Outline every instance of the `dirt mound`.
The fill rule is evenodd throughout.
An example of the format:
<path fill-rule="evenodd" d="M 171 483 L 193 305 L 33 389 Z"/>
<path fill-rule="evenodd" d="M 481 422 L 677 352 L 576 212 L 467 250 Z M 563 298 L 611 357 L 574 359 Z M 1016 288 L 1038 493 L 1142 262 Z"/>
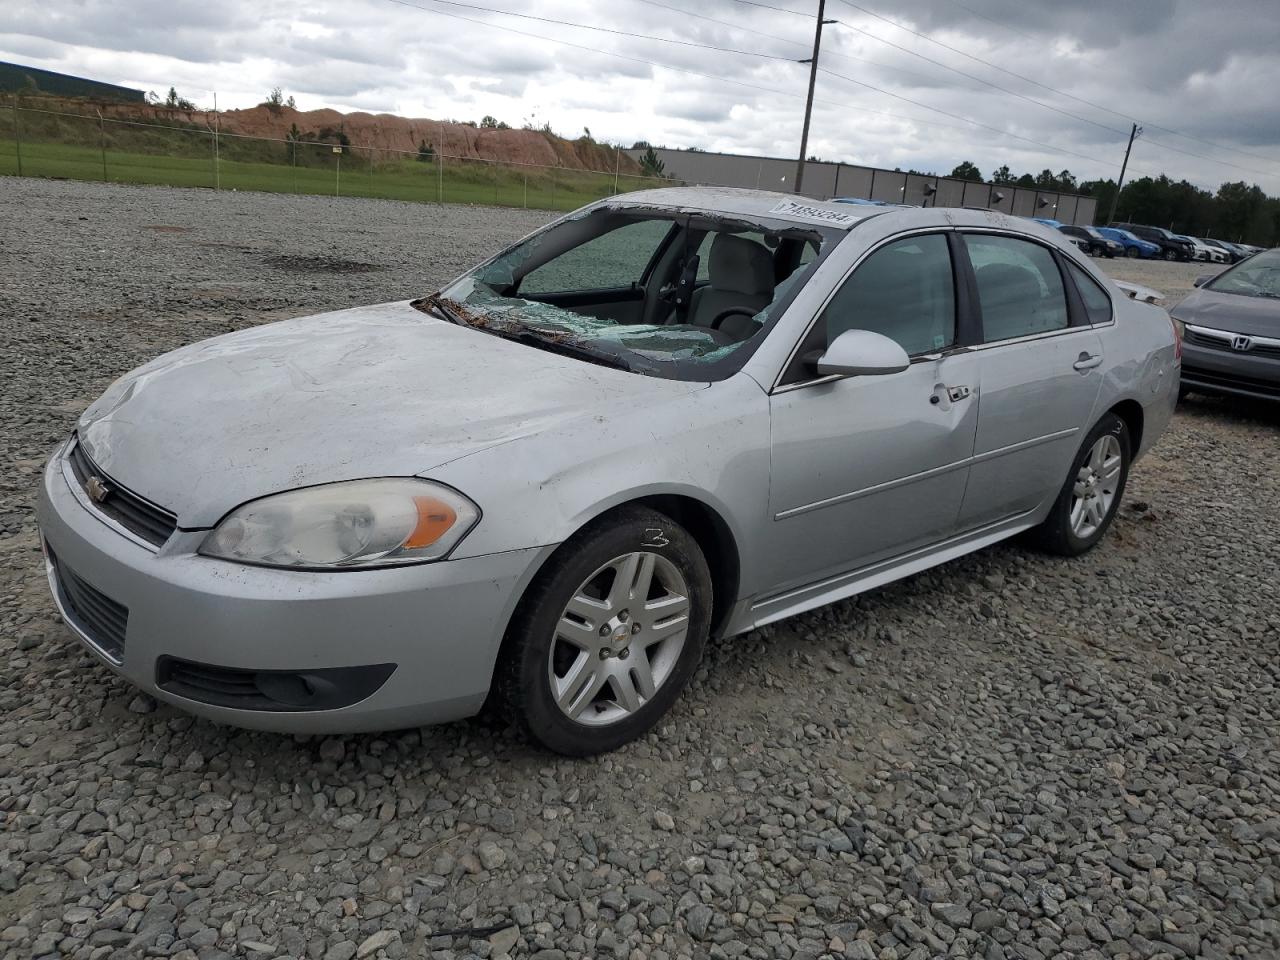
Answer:
<path fill-rule="evenodd" d="M 423 142 L 445 155 L 507 162 L 551 165 L 612 172 L 617 159 L 613 148 L 583 139 L 572 141 L 538 130 L 478 128 L 461 123 L 358 112 L 344 114 L 330 109 L 300 111 L 284 107 L 277 109 L 258 107 L 223 112 L 220 118 L 223 130 L 259 137 L 284 138 L 295 125 L 302 135 L 342 132 L 354 147 L 415 152 Z M 625 155 L 621 156 L 622 172 L 637 173 L 639 165 Z"/>
<path fill-rule="evenodd" d="M 287 107 L 273 108 L 261 105 L 249 109 L 220 111 L 216 122 L 223 133 L 284 140 L 295 126 L 302 138 L 336 142 L 344 135 L 352 147 L 416 152 L 422 142 L 443 155 L 504 162 L 546 165 L 613 173 L 616 163 L 623 174 L 640 174 L 639 164 L 624 153 L 620 157 L 613 147 L 583 138 L 569 140 L 540 130 L 480 128 L 463 123 L 360 112 L 344 113 L 331 109 L 301 111 Z M 95 116 L 95 109 L 105 118 L 214 127 L 214 113 L 201 110 L 178 110 L 159 105 L 112 102 L 67 98 L 41 97 L 43 108 Z M 24 98 L 24 102 L 32 102 L 37 98 Z"/>

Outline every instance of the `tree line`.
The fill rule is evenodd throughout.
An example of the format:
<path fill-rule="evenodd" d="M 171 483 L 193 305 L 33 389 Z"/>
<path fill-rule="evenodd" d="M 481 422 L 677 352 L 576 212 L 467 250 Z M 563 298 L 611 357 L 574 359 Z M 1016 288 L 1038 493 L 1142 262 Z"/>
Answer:
<path fill-rule="evenodd" d="M 1182 234 L 1211 237 L 1266 246 L 1280 246 L 1280 198 L 1268 196 L 1259 186 L 1240 181 L 1222 183 L 1214 193 L 1184 180 L 1176 181 L 1163 174 L 1157 177 L 1148 176 L 1128 181 L 1121 190 L 1115 216 L 1116 221 L 1157 225 Z M 1006 164 L 992 172 L 990 183 L 1090 196 L 1097 199 L 1094 224 L 1106 225 L 1116 190 L 1114 179 L 1079 180 L 1066 169 L 1056 173 L 1046 168 L 1036 175 L 1028 173 L 1014 175 Z M 977 165 L 966 160 L 957 165 L 948 177 L 987 183 Z"/>

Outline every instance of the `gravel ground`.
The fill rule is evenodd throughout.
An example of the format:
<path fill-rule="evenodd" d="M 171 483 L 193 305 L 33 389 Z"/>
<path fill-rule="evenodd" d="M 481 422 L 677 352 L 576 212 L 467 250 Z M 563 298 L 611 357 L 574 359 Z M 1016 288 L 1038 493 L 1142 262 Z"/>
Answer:
<path fill-rule="evenodd" d="M 3 474 L 0 490 L 0 953 L 6 956 L 264 958 L 579 957 L 1123 958 L 1280 957 L 1280 605 L 1275 588 L 1280 542 L 1272 530 L 1280 503 L 1280 412 L 1207 400 L 1186 405 L 1157 449 L 1136 468 L 1119 521 L 1098 551 L 1069 563 L 1002 545 L 876 592 L 713 647 L 687 695 L 653 735 L 608 757 L 579 763 L 534 752 L 490 719 L 377 736 L 307 739 L 241 732 L 195 720 L 139 695 L 83 653 L 57 619 L 44 580 L 31 504 L 42 457 L 111 378 L 163 350 L 229 329 L 335 306 L 409 297 L 540 222 L 537 212 L 15 180 L 0 178 L 0 309 L 8 346 L 0 356 Z M 1169 292 L 1198 268 L 1114 261 L 1115 270 Z"/>

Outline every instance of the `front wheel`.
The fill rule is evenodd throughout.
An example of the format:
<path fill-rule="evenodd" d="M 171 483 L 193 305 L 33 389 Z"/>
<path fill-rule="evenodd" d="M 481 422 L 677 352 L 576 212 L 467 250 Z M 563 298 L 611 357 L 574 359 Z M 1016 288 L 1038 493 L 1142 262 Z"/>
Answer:
<path fill-rule="evenodd" d="M 713 598 L 710 571 L 694 538 L 670 517 L 646 508 L 628 508 L 588 526 L 559 549 L 523 598 L 505 640 L 497 678 L 499 698 L 510 720 L 531 738 L 557 753 L 583 757 L 611 750 L 646 733 L 673 704 L 695 670 L 709 631 Z"/>
<path fill-rule="evenodd" d="M 1113 519 L 1123 496 L 1132 455 L 1130 434 L 1126 422 L 1110 412 L 1090 432 L 1076 458 L 1066 481 L 1047 518 L 1031 534 L 1041 549 L 1063 556 L 1078 556 L 1093 548 L 1102 538 Z"/>
<path fill-rule="evenodd" d="M 1178 253 L 1172 249 L 1168 249 L 1164 251 L 1164 259 L 1167 261 L 1172 262 L 1179 259 Z"/>

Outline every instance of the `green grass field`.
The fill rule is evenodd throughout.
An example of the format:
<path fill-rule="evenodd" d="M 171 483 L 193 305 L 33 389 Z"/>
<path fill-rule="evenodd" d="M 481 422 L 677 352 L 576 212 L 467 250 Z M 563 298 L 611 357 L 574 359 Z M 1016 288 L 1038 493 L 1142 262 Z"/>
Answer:
<path fill-rule="evenodd" d="M 335 155 L 329 147 L 299 148 L 295 164 L 285 144 L 265 144 L 281 160 L 241 159 L 236 154 L 263 153 L 263 144 L 225 139 L 216 171 L 208 136 L 161 129 L 149 134 L 146 151 L 122 149 L 109 143 L 104 153 L 100 146 L 24 139 L 20 144 L 10 136 L 0 141 L 0 175 L 18 175 L 20 147 L 22 176 L 287 193 L 320 194 L 430 202 L 486 204 L 567 211 L 604 196 L 665 183 L 636 177 L 620 177 L 615 191 L 613 175 L 563 169 L 511 166 L 468 160 L 447 159 L 424 163 L 410 157 L 384 155 L 373 159 L 359 151 Z"/>

